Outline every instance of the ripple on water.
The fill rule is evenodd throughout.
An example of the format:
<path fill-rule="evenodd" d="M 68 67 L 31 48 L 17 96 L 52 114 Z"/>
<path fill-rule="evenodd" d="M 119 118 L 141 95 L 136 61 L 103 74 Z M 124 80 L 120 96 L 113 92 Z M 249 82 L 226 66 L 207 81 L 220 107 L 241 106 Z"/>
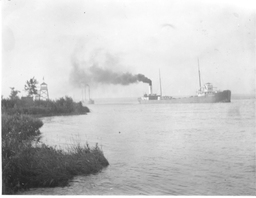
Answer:
<path fill-rule="evenodd" d="M 228 104 L 204 104 L 196 105 L 192 104 L 176 105 L 137 105 L 133 104 L 119 105 L 97 105 L 91 106 L 93 112 L 85 116 L 55 117 L 50 120 L 46 119 L 42 131 L 44 140 L 53 145 L 70 143 L 71 137 L 77 137 L 76 141 L 93 144 L 97 142 L 102 146 L 104 153 L 111 165 L 96 175 L 75 177 L 68 187 L 60 188 L 32 189 L 24 194 L 47 194 L 70 195 L 74 194 L 95 195 L 256 195 L 255 182 L 255 125 L 254 102 L 238 100 Z"/>

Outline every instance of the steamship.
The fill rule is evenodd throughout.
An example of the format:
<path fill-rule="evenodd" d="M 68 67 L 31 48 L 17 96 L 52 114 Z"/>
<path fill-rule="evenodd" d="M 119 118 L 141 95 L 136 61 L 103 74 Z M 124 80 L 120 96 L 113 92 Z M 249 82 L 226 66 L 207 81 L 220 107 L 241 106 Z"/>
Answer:
<path fill-rule="evenodd" d="M 212 83 L 207 83 L 203 86 L 201 86 L 201 82 L 199 64 L 199 60 L 198 62 L 199 82 L 199 90 L 196 95 L 188 97 L 179 98 L 175 98 L 170 96 L 162 96 L 161 81 L 160 72 L 159 70 L 160 90 L 160 95 L 154 94 L 152 92 L 152 81 L 149 85 L 149 94 L 144 94 L 144 96 L 138 99 L 139 102 L 143 104 L 143 103 L 148 104 L 146 103 L 152 104 L 157 103 L 155 104 L 162 103 L 226 103 L 231 102 L 231 91 L 229 90 L 220 91 L 213 87 Z"/>
<path fill-rule="evenodd" d="M 83 87 L 82 85 L 82 103 L 83 105 L 94 104 L 94 100 L 90 98 L 90 88 L 89 84 L 85 84 L 87 85 Z M 85 94 L 86 96 L 86 87 L 88 87 L 88 99 L 87 101 Z"/>

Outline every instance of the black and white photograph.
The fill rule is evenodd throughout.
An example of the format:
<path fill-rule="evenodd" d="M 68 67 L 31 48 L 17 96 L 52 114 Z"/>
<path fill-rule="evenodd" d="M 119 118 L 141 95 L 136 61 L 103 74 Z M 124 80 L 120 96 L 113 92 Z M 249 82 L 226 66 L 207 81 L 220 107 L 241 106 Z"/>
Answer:
<path fill-rule="evenodd" d="M 44 196 L 68 195 L 101 196 L 146 196 L 256 196 L 256 20 L 256 3 L 251 0 L 1 0 L 1 80 L 1 146 L 2 178 L 1 195 Z"/>

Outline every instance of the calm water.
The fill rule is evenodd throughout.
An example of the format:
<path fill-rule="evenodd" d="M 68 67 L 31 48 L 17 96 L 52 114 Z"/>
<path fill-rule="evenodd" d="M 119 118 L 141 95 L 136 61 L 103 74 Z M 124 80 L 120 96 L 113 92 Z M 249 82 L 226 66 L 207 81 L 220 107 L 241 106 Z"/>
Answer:
<path fill-rule="evenodd" d="M 141 105 L 136 103 L 124 104 L 97 104 L 90 106 L 91 113 L 87 115 L 59 117 L 43 118 L 44 124 L 41 130 L 43 134 L 43 141 L 48 144 L 64 147 L 77 143 L 85 144 L 87 142 L 93 147 L 97 141 L 102 148 L 110 164 L 106 169 L 96 175 L 75 177 L 68 187 L 32 189 L 24 194 L 77 195 L 75 194 L 89 195 L 207 195 L 256 195 L 256 173 L 255 166 L 256 162 L 255 151 L 256 134 L 255 127 L 255 104 L 253 100 L 235 100 L 228 104 L 177 104 Z"/>

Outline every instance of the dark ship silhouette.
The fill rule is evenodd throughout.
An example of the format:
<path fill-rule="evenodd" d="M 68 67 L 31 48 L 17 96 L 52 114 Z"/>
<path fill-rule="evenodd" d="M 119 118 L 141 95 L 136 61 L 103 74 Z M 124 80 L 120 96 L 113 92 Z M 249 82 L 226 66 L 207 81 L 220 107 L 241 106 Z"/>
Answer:
<path fill-rule="evenodd" d="M 87 84 L 83 87 L 82 88 L 82 103 L 83 105 L 94 104 L 94 100 L 90 98 L 90 88 L 89 84 Z M 86 96 L 86 87 L 88 87 L 88 99 L 87 101 L 85 94 Z"/>
<path fill-rule="evenodd" d="M 206 83 L 202 88 L 201 83 L 200 73 L 199 64 L 199 60 L 198 62 L 199 82 L 199 90 L 195 96 L 186 97 L 180 98 L 174 98 L 170 96 L 162 96 L 161 81 L 160 72 L 159 70 L 160 90 L 160 95 L 154 94 L 152 92 L 152 81 L 149 85 L 149 94 L 146 94 L 142 97 L 138 99 L 140 103 L 144 104 L 142 103 L 148 104 L 146 103 L 152 104 L 157 103 L 155 104 L 162 103 L 226 103 L 231 102 L 231 92 L 230 90 L 226 90 L 222 91 L 216 90 L 211 83 Z"/>

